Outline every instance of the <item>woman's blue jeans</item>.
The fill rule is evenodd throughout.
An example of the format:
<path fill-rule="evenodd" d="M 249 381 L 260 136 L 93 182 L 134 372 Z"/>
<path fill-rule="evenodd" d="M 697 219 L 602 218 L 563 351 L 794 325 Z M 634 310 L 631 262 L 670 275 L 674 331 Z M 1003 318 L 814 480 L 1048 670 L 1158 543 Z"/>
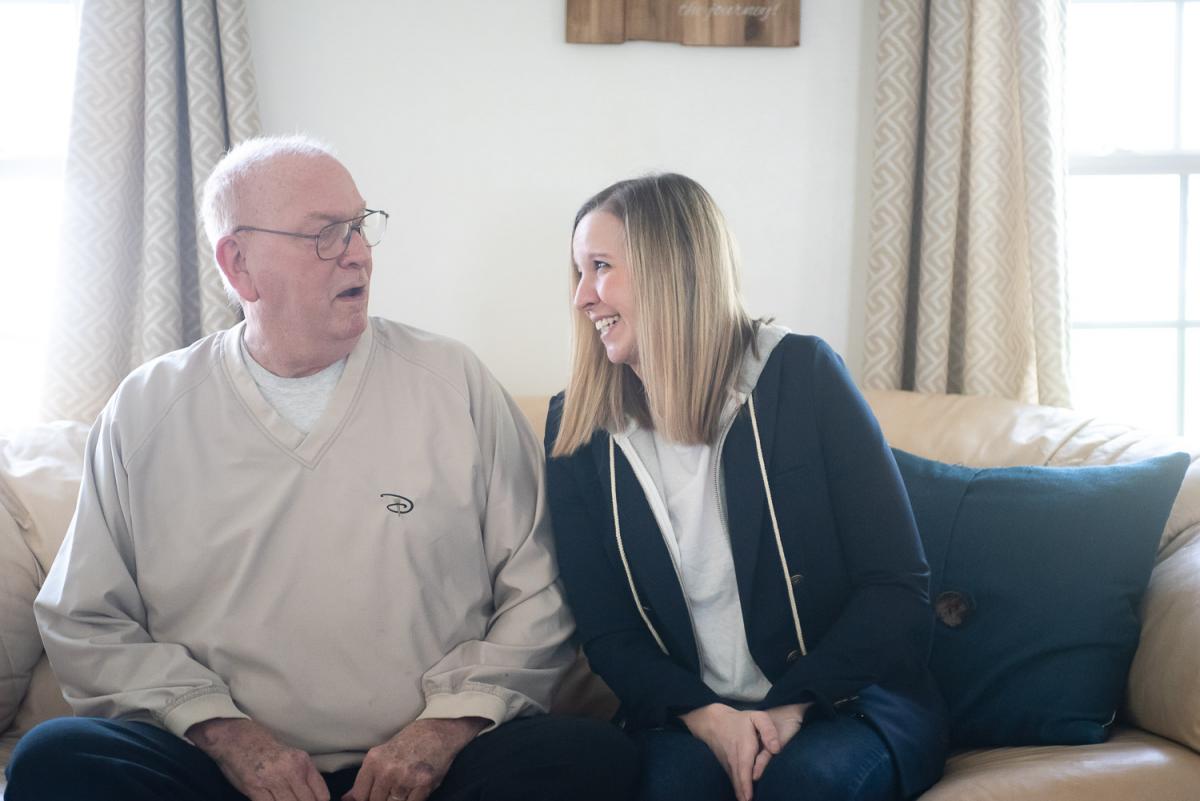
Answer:
<path fill-rule="evenodd" d="M 870 724 L 849 714 L 840 714 L 832 718 L 810 720 L 768 764 L 762 777 L 753 787 L 753 801 L 898 801 L 900 794 L 894 763 L 886 744 Z M 643 767 L 637 801 L 734 801 L 734 791 L 725 771 L 707 745 L 683 729 L 658 729 L 637 734 L 642 753 Z"/>

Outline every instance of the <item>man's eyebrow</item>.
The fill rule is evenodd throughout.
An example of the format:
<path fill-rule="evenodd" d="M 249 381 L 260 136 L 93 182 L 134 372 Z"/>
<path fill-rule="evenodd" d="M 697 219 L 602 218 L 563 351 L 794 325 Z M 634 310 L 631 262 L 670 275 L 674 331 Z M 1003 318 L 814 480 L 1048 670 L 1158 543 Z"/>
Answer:
<path fill-rule="evenodd" d="M 317 211 L 308 213 L 304 219 L 308 220 L 330 222 L 339 222 L 351 219 L 360 216 L 365 212 L 365 204 L 348 216 L 343 212 L 334 213 Z"/>

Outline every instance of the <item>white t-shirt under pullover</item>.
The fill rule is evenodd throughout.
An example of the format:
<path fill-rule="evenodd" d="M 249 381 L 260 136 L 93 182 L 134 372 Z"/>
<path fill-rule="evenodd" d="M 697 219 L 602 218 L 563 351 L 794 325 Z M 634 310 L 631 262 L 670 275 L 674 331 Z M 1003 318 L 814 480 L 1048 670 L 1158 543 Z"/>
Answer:
<path fill-rule="evenodd" d="M 281 377 L 271 372 L 256 361 L 246 348 L 243 334 L 239 339 L 239 350 L 245 365 L 260 391 L 272 406 L 286 421 L 305 434 L 309 433 L 326 408 L 345 367 L 346 359 L 341 359 L 312 375 L 295 378 Z"/>

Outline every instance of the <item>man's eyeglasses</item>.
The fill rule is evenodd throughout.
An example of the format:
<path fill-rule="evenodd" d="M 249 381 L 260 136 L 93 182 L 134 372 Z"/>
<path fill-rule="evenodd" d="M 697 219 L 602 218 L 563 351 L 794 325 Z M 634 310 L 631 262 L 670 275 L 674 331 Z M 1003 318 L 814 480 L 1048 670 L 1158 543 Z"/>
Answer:
<path fill-rule="evenodd" d="M 322 260 L 334 260 L 340 258 L 348 248 L 350 239 L 354 232 L 358 232 L 367 246 L 372 247 L 379 243 L 385 233 L 389 216 L 386 211 L 366 209 L 364 214 L 348 220 L 331 223 L 323 227 L 315 234 L 309 234 L 268 229 L 252 226 L 238 226 L 232 233 L 247 231 L 260 232 L 314 240 L 317 256 Z"/>

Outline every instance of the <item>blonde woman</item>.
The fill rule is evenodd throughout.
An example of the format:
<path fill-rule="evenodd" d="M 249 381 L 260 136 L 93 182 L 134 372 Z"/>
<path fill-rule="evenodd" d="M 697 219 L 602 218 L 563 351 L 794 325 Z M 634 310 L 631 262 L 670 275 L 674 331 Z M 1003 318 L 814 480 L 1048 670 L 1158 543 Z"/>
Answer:
<path fill-rule="evenodd" d="M 933 626 L 927 597 L 928 571 L 905 490 L 881 431 L 838 357 L 823 341 L 748 317 L 740 300 L 736 252 L 721 214 L 704 188 L 684 176 L 665 174 L 618 182 L 587 201 L 576 216 L 573 240 L 574 358 L 568 388 L 551 402 L 547 432 L 549 496 L 562 575 L 586 656 L 622 702 L 617 721 L 640 742 L 643 757 L 642 800 L 890 799 L 915 797 L 940 777 L 945 753 L 945 711 L 925 665 Z"/>

